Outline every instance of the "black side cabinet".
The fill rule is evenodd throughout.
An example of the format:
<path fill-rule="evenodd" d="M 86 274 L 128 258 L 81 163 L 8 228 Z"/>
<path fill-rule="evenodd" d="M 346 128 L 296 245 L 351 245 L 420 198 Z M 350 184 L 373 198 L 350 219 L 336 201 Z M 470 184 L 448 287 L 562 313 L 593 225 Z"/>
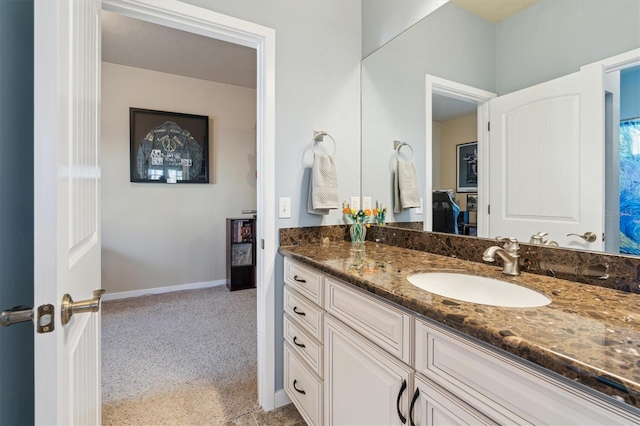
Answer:
<path fill-rule="evenodd" d="M 255 218 L 226 218 L 227 232 L 226 244 L 227 252 L 226 260 L 227 280 L 227 288 L 231 291 L 256 287 L 256 269 Z"/>

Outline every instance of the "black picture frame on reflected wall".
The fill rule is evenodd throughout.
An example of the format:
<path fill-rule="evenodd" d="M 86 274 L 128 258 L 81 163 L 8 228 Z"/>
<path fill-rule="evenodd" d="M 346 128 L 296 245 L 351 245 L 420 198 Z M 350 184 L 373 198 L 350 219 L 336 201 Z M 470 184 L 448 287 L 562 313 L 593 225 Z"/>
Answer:
<path fill-rule="evenodd" d="M 457 185 L 456 192 L 477 192 L 478 178 L 478 162 L 477 141 L 469 143 L 456 145 L 456 169 Z"/>
<path fill-rule="evenodd" d="M 130 108 L 130 181 L 144 183 L 209 183 L 209 120 L 207 116 L 134 108 Z"/>

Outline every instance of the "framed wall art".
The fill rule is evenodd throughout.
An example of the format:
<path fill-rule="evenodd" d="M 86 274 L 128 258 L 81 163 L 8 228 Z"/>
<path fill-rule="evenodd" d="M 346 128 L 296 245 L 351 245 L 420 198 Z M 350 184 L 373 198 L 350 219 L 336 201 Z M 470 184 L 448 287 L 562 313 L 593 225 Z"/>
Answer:
<path fill-rule="evenodd" d="M 209 183 L 209 121 L 208 116 L 204 116 L 134 108 L 130 108 L 130 182 L 159 183 Z"/>
<path fill-rule="evenodd" d="M 456 192 L 477 192 L 478 176 L 478 165 L 477 142 L 468 143 L 456 145 L 457 155 L 456 171 L 457 181 L 457 187 Z"/>

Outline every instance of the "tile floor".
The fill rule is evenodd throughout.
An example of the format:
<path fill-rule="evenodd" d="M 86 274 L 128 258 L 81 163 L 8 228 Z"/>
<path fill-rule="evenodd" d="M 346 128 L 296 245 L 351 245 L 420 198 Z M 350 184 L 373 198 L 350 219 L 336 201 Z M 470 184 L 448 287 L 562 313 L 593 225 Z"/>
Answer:
<path fill-rule="evenodd" d="M 261 409 L 255 411 L 244 415 L 227 423 L 223 426 L 306 426 L 306 423 L 293 404 L 288 404 L 288 405 L 281 407 L 270 412 L 266 412 Z"/>

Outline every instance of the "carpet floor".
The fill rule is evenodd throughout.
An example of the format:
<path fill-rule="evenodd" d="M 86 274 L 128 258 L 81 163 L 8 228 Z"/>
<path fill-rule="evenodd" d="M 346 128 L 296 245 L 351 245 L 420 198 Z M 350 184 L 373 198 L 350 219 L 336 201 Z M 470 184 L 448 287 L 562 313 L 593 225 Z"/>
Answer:
<path fill-rule="evenodd" d="M 269 413 L 262 411 L 257 402 L 256 289 L 229 292 L 224 285 L 212 288 L 186 291 L 103 302 L 102 325 L 103 425 L 253 425 L 262 424 L 303 425 L 304 421 L 291 405 Z"/>

